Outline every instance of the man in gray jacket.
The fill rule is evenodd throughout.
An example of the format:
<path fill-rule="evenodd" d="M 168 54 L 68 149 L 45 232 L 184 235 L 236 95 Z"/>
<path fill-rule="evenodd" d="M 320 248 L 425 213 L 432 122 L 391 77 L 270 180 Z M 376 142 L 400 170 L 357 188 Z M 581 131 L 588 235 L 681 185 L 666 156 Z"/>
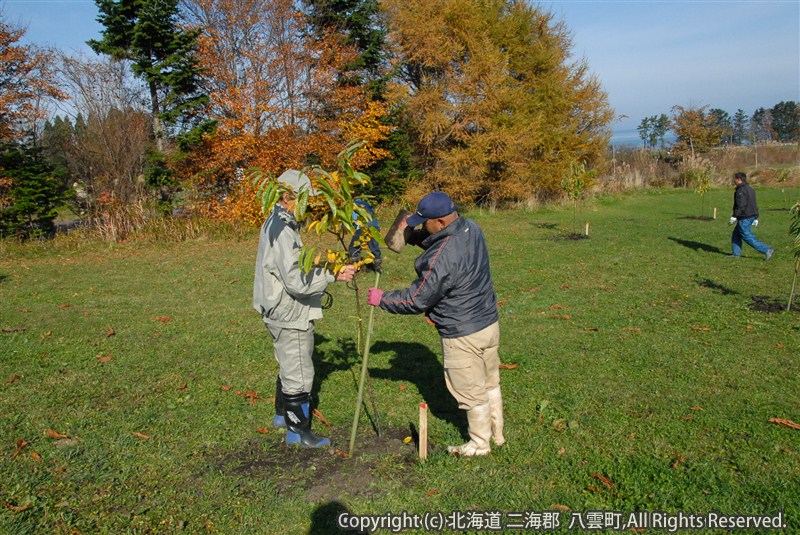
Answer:
<path fill-rule="evenodd" d="M 368 303 L 391 313 L 404 314 L 423 314 L 437 329 L 442 339 L 443 357 L 446 385 L 462 409 L 467 411 L 470 441 L 462 445 L 447 447 L 450 453 L 463 456 L 484 455 L 490 452 L 490 439 L 498 446 L 504 444 L 502 399 L 499 381 L 499 329 L 497 303 L 490 271 L 488 250 L 482 230 L 474 221 L 460 216 L 450 198 L 444 192 L 434 192 L 424 197 L 418 205 L 416 213 L 407 217 L 406 226 L 413 227 L 423 224 L 428 235 L 419 244 L 425 251 L 414 261 L 418 278 L 406 289 L 385 292 L 373 287 L 368 292 Z"/>
<path fill-rule="evenodd" d="M 261 229 L 254 279 L 253 306 L 260 313 L 273 339 L 274 353 L 279 366 L 275 400 L 276 413 L 272 425 L 288 428 L 286 443 L 303 447 L 322 447 L 330 444 L 330 439 L 316 436 L 311 430 L 311 393 L 314 376 L 313 361 L 315 320 L 322 318 L 321 298 L 328 285 L 335 281 L 352 281 L 355 270 L 354 266 L 347 266 L 335 276 L 328 270 L 318 267 L 305 274 L 297 263 L 302 243 L 299 232 L 299 225 L 294 215 L 297 194 L 306 188 L 313 194 L 309 177 L 294 170 L 288 170 L 277 179 L 292 190 L 283 192 Z"/>

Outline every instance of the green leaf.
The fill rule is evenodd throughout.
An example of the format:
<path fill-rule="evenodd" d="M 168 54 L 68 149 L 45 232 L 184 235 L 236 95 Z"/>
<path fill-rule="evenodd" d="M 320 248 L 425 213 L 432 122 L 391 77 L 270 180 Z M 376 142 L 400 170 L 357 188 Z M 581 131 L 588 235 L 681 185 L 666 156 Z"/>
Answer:
<path fill-rule="evenodd" d="M 297 197 L 297 201 L 295 205 L 294 211 L 295 217 L 297 221 L 302 221 L 305 216 L 308 204 L 310 193 L 308 189 L 301 191 Z"/>

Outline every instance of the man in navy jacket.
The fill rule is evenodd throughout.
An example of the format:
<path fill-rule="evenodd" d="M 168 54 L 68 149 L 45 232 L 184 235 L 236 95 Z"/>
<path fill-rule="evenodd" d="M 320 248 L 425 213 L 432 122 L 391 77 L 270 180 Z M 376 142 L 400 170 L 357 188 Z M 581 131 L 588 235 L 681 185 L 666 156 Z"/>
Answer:
<path fill-rule="evenodd" d="M 406 289 L 383 292 L 375 287 L 368 291 L 368 303 L 395 314 L 423 314 L 437 329 L 442 339 L 444 369 L 447 387 L 462 409 L 467 411 L 470 441 L 462 445 L 447 447 L 450 453 L 467 456 L 488 454 L 491 439 L 499 446 L 504 444 L 502 399 L 499 381 L 499 328 L 496 296 L 490 272 L 488 249 L 482 230 L 474 221 L 460 216 L 450 198 L 444 192 L 434 192 L 422 198 L 415 213 L 409 216 L 405 224 L 411 228 L 423 224 L 428 235 L 419 244 L 425 251 L 414 261 L 418 278 Z"/>
<path fill-rule="evenodd" d="M 732 234 L 732 257 L 740 257 L 742 253 L 742 240 L 764 255 L 767 262 L 774 255 L 774 249 L 757 239 L 751 228 L 757 227 L 759 213 L 756 200 L 756 193 L 748 183 L 746 174 L 738 171 L 734 176 L 734 181 L 736 185 L 734 196 L 733 213 L 729 224 L 736 224 Z"/>

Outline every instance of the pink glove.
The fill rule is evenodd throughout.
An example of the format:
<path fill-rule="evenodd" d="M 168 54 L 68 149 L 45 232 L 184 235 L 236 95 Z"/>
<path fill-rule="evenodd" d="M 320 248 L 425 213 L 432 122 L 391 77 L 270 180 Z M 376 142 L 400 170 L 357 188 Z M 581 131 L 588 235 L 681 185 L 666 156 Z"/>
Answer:
<path fill-rule="evenodd" d="M 369 305 L 374 306 L 379 306 L 380 304 L 383 293 L 384 292 L 377 288 L 369 288 L 367 296 L 367 301 Z"/>

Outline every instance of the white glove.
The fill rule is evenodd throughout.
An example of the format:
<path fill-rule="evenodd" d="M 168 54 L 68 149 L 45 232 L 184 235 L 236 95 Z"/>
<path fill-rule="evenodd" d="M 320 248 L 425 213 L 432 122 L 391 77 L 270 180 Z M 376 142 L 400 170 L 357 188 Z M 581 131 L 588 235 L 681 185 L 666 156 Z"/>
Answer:
<path fill-rule="evenodd" d="M 732 225 L 736 223 L 737 222 L 737 218 L 735 217 L 731 217 L 729 221 L 729 225 Z"/>
<path fill-rule="evenodd" d="M 751 226 L 753 227 L 757 227 L 759 222 L 757 218 L 756 220 L 754 220 Z"/>

